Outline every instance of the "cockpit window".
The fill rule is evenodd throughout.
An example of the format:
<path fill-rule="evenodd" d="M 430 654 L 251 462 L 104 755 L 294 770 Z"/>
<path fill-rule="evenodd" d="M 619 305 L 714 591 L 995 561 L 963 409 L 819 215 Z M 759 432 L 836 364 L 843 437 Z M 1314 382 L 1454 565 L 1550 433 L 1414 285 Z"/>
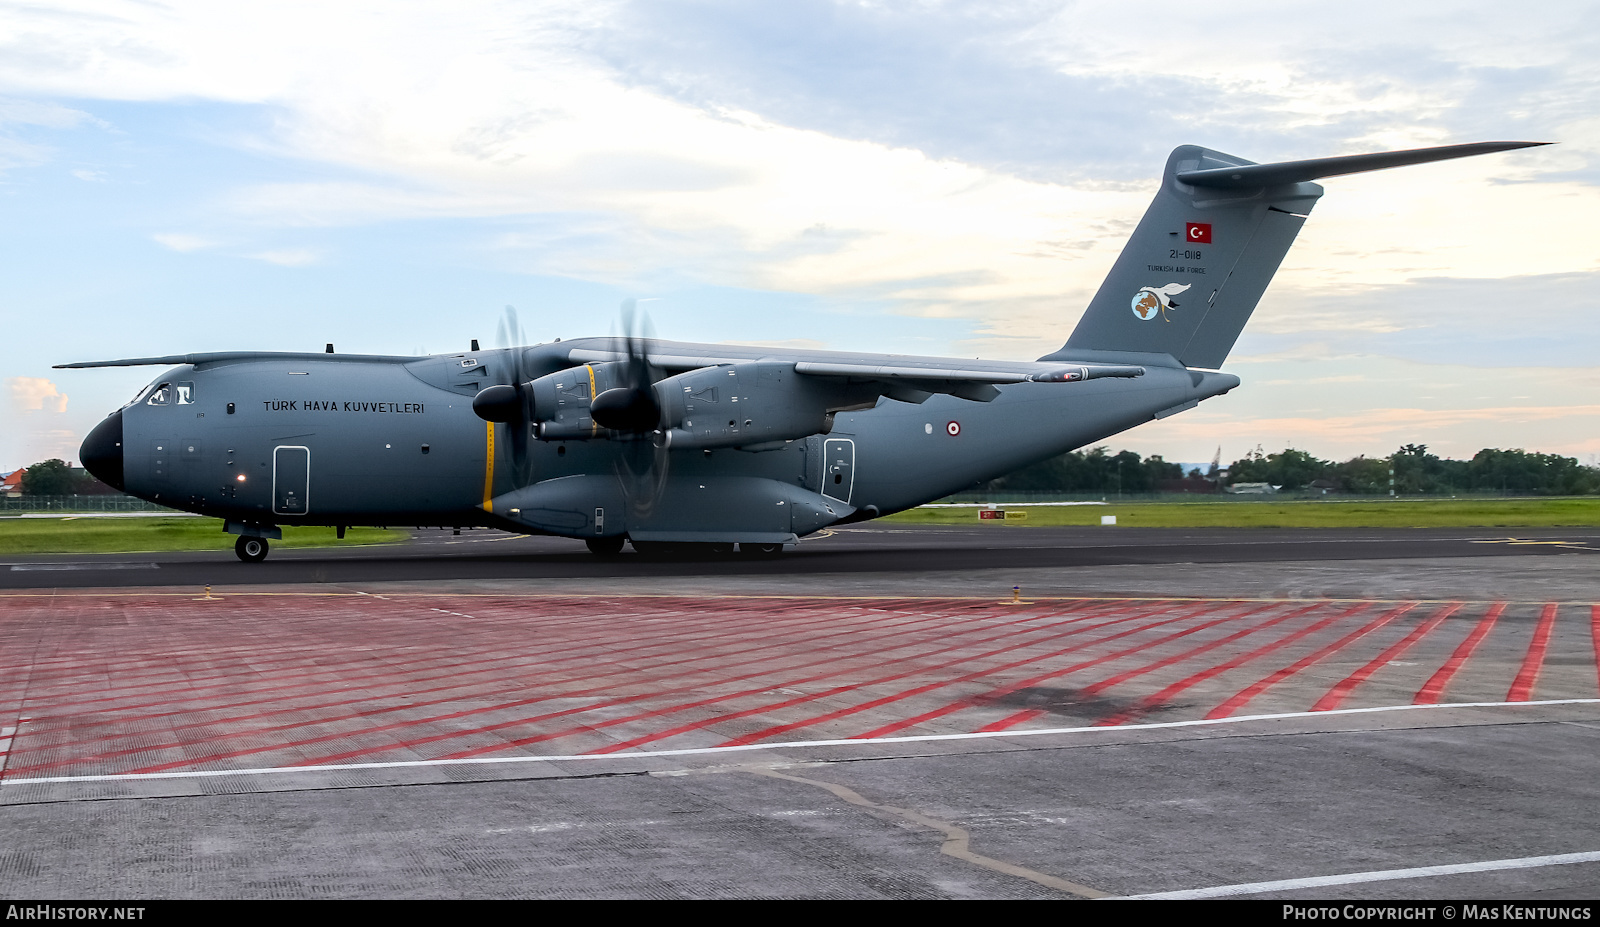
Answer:
<path fill-rule="evenodd" d="M 194 401 L 194 383 L 191 381 L 179 381 L 176 385 L 176 397 L 178 405 L 192 404 Z"/>
<path fill-rule="evenodd" d="M 152 391 L 149 397 L 146 401 L 146 405 L 167 405 L 171 401 L 172 387 L 170 383 L 161 383 Z"/>

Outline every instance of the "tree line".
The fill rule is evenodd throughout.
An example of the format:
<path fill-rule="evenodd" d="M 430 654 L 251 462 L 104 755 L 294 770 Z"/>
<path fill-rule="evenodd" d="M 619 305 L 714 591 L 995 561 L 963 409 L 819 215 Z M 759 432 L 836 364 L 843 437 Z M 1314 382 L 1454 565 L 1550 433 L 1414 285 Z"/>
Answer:
<path fill-rule="evenodd" d="M 995 491 L 1049 491 L 1069 493 L 1137 494 L 1167 491 L 1194 491 L 1240 483 L 1269 483 L 1285 491 L 1319 489 L 1356 494 L 1383 494 L 1389 492 L 1392 466 L 1395 490 L 1402 494 L 1499 493 L 1525 495 L 1580 495 L 1600 492 L 1600 468 L 1580 465 L 1575 458 L 1519 450 L 1482 449 L 1469 460 L 1448 459 L 1429 453 L 1426 445 L 1406 444 L 1390 457 L 1374 458 L 1359 456 L 1340 462 L 1319 459 L 1302 450 L 1290 448 L 1270 455 L 1258 448 L 1224 468 L 1192 469 L 1189 473 L 1158 455 L 1144 457 L 1126 449 L 1113 454 L 1104 446 L 1069 452 L 1018 470 L 974 488 Z M 25 468 L 20 485 L 24 494 L 51 496 L 116 492 L 112 488 L 57 458 Z"/>
<path fill-rule="evenodd" d="M 21 480 L 21 490 L 24 495 L 37 496 L 94 495 L 115 493 L 119 491 L 95 478 L 83 470 L 71 467 L 62 459 L 49 459 L 23 469 Z"/>
<path fill-rule="evenodd" d="M 1269 483 L 1287 492 L 1314 489 L 1356 494 L 1384 494 L 1389 491 L 1391 466 L 1397 494 L 1501 493 L 1519 495 L 1580 495 L 1600 492 L 1600 468 L 1581 465 L 1576 458 L 1512 449 L 1482 449 L 1469 460 L 1442 458 L 1429 452 L 1426 445 L 1406 444 L 1389 457 L 1369 458 L 1361 455 L 1341 462 L 1320 459 L 1294 448 L 1267 454 L 1260 447 L 1228 465 L 1188 471 L 1156 454 L 1148 457 L 1124 450 L 1113 454 L 1104 446 L 1070 452 L 1021 469 L 976 487 L 993 491 L 1052 491 L 1068 493 L 1133 494 L 1166 491 L 1200 491 L 1240 483 Z"/>

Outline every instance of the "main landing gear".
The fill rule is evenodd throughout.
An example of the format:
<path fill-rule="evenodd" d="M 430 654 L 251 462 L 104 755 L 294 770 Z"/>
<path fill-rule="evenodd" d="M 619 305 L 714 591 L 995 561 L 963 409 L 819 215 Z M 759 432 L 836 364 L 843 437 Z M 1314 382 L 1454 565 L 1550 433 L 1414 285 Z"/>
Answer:
<path fill-rule="evenodd" d="M 636 553 L 644 558 L 658 560 L 690 561 L 733 556 L 735 547 L 734 543 L 631 541 Z M 785 549 L 782 543 L 765 544 L 742 542 L 738 544 L 739 556 L 746 559 L 770 559 L 780 556 Z M 614 556 L 620 552 L 621 544 L 603 549 L 598 546 L 606 539 L 589 539 L 588 543 L 591 551 L 601 556 Z"/>
<path fill-rule="evenodd" d="M 268 553 L 269 545 L 266 538 L 249 536 L 241 536 L 236 540 L 235 551 L 241 561 L 252 563 L 264 561 Z"/>
<path fill-rule="evenodd" d="M 586 544 L 591 553 L 600 557 L 613 557 L 619 555 L 623 549 L 625 542 L 625 538 L 619 535 L 608 537 L 596 537 L 586 539 Z"/>

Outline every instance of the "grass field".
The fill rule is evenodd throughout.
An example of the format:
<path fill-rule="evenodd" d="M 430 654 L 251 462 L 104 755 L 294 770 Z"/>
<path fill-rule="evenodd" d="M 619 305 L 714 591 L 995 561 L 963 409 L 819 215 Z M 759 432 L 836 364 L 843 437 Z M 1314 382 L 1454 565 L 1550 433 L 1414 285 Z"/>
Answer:
<path fill-rule="evenodd" d="M 1027 517 L 980 521 L 978 508 L 920 508 L 887 517 L 888 522 L 917 524 L 982 524 L 996 530 L 1019 527 L 1068 525 L 1099 526 L 1102 515 L 1116 515 L 1119 527 L 1403 528 L 1462 527 L 1504 528 L 1600 525 L 1600 498 L 1457 499 L 1376 501 L 1192 502 L 1054 506 L 1002 505 L 1008 513 L 1025 513 Z M 0 518 L 0 554 L 134 552 L 231 549 L 235 540 L 216 519 L 181 517 L 95 518 L 68 515 L 58 518 Z M 276 547 L 307 547 L 395 543 L 409 536 L 401 530 L 351 527 L 344 541 L 336 540 L 334 528 L 286 528 L 284 540 L 270 542 Z"/>
<path fill-rule="evenodd" d="M 1116 515 L 1118 527 L 1191 527 L 1333 528 L 1538 527 L 1600 525 L 1600 497 L 1571 498 L 1459 499 L 1332 502 L 1328 501 L 1139 503 L 1046 507 L 1021 504 L 1000 506 L 1009 513 L 1025 512 L 1026 519 L 980 520 L 977 508 L 919 508 L 887 517 L 892 522 L 920 524 L 992 524 L 996 530 L 1018 526 L 1100 525 L 1101 516 Z"/>
<path fill-rule="evenodd" d="M 220 519 L 183 517 L 75 517 L 70 515 L 59 518 L 0 518 L 0 554 L 134 552 L 189 550 L 224 550 L 232 548 L 237 538 L 223 531 Z M 270 540 L 273 547 L 310 547 L 357 544 L 392 543 L 408 538 L 407 532 L 389 529 L 349 528 L 343 541 L 336 539 L 335 529 L 319 527 L 285 527 L 283 540 Z"/>

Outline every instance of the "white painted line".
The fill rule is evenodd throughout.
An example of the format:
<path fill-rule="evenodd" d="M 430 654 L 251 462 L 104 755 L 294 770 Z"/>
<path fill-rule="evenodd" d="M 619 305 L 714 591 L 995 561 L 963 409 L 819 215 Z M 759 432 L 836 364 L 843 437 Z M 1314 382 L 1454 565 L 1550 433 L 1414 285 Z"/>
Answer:
<path fill-rule="evenodd" d="M 1457 874 L 1600 862 L 1600 852 L 1575 853 L 1413 868 L 1251 883 L 1187 890 L 1126 896 L 1121 896 L 1123 900 L 1183 900 L 1216 898 L 1272 892 L 1338 886 L 1360 883 L 1432 877 Z"/>
<path fill-rule="evenodd" d="M 827 746 L 842 746 L 1018 738 L 1076 733 L 1103 733 L 1215 726 L 1260 721 L 1327 717 L 1399 711 L 1488 708 L 1514 708 L 1566 705 L 1600 705 L 1600 698 L 1517 702 L 1451 703 L 1389 706 L 1309 712 L 1298 712 L 1132 725 L 1039 729 L 1012 731 L 783 742 L 734 746 L 591 754 L 448 759 L 223 770 L 199 770 L 133 774 L 120 774 L 4 779 L 4 785 L 150 780 L 406 768 L 604 760 L 725 754 L 767 750 L 789 750 Z"/>
<path fill-rule="evenodd" d="M 38 563 L 10 564 L 10 571 L 90 571 L 113 570 L 154 570 L 159 568 L 158 563 L 150 562 L 42 562 Z"/>

